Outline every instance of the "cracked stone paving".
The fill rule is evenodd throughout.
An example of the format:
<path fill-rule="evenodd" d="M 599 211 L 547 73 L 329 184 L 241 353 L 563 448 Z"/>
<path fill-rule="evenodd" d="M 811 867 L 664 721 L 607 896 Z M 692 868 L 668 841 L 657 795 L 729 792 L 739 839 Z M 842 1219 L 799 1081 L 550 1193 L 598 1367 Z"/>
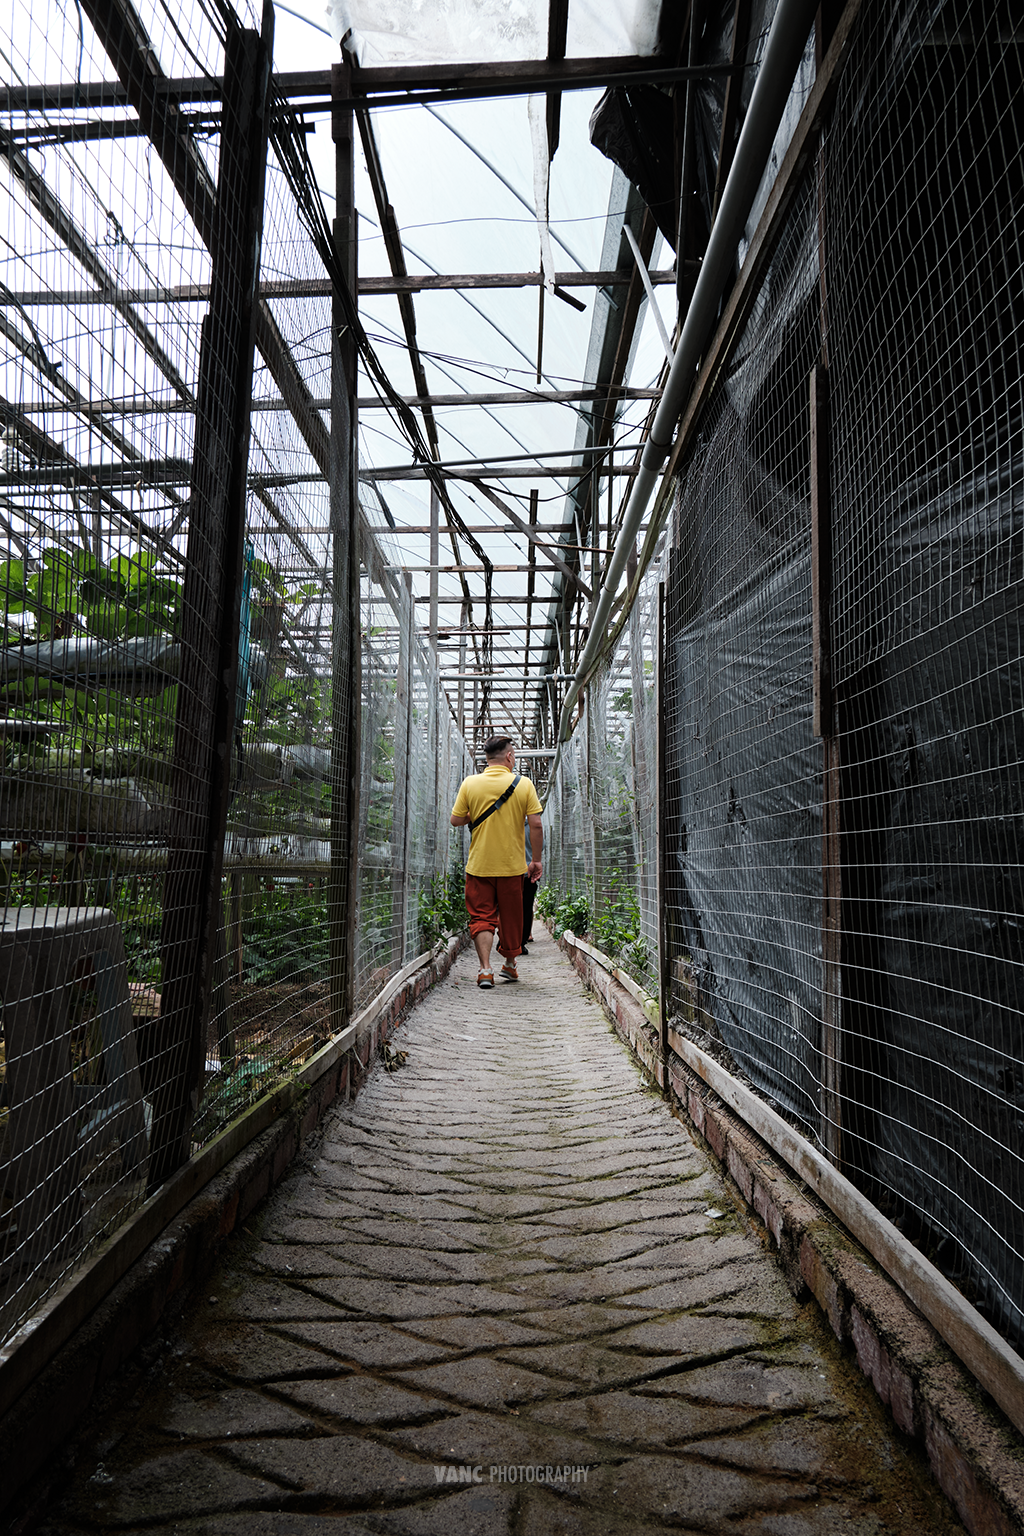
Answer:
<path fill-rule="evenodd" d="M 415 1010 L 396 1036 L 409 1061 L 393 1074 L 376 1067 L 354 1103 L 339 1105 L 275 1192 L 228 1244 L 216 1272 L 190 1311 L 128 1371 L 76 1446 L 73 1480 L 41 1529 L 51 1536 L 100 1532 L 192 1536 L 448 1536 L 559 1536 L 676 1530 L 756 1536 L 943 1536 L 961 1529 L 916 1450 L 904 1441 L 815 1309 L 795 1303 L 755 1226 L 683 1126 L 645 1084 L 603 1015 L 546 933 L 520 962 L 521 982 L 478 991 L 471 951 Z"/>

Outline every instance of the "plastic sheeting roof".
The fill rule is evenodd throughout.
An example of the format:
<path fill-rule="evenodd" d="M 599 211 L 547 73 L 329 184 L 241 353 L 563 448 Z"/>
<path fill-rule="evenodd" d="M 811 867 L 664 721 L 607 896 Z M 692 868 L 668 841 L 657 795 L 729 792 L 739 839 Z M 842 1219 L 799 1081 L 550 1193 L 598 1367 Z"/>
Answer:
<path fill-rule="evenodd" d="M 393 63 L 534 60 L 546 57 L 548 44 L 548 0 L 328 0 L 327 10 L 333 34 L 338 43 L 351 31 L 349 45 L 363 67 Z M 651 54 L 655 46 L 661 0 L 570 0 L 565 55 L 570 58 Z"/>

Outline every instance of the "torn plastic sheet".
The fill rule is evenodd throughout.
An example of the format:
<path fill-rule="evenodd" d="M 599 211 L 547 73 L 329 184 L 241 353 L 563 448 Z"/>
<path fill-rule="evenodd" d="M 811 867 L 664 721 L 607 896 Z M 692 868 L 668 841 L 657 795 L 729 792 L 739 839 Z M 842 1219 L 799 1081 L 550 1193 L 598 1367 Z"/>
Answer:
<path fill-rule="evenodd" d="M 546 112 L 546 96 L 534 95 L 529 98 L 529 115 L 533 153 L 534 197 L 540 244 L 541 269 L 547 294 L 553 295 L 555 286 L 555 268 L 548 217 L 549 205 L 550 161 L 548 151 Z"/>
<path fill-rule="evenodd" d="M 757 583 L 744 601 L 716 607 L 670 639 L 665 690 L 672 712 L 670 734 L 677 744 L 672 764 L 683 815 L 665 850 L 675 897 L 704 1007 L 714 1019 L 722 1039 L 751 1081 L 816 1134 L 820 1115 L 821 835 L 822 748 L 811 732 L 811 596 L 809 548 Z M 678 586 L 689 579 L 677 563 L 670 582 L 669 603 L 678 602 Z"/>
<path fill-rule="evenodd" d="M 548 50 L 548 0 L 329 0 L 326 9 L 332 34 L 338 43 L 351 30 L 348 45 L 363 66 L 444 62 L 475 62 L 544 59 Z M 566 57 L 645 56 L 654 53 L 661 0 L 569 0 Z M 309 6 L 311 19 L 318 19 L 317 7 Z"/>

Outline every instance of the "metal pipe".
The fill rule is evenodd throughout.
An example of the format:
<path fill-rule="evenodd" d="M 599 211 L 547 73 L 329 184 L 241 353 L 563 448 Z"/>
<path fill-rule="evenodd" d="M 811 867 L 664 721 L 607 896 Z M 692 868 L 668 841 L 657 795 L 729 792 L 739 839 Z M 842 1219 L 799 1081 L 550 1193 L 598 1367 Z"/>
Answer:
<path fill-rule="evenodd" d="M 568 739 L 577 698 L 597 662 L 619 585 L 688 394 L 709 335 L 717 320 L 720 297 L 763 174 L 815 16 L 818 0 L 779 0 L 736 151 L 666 384 L 627 504 L 619 536 L 607 568 L 586 645 L 562 707 L 558 736 L 560 743 Z"/>

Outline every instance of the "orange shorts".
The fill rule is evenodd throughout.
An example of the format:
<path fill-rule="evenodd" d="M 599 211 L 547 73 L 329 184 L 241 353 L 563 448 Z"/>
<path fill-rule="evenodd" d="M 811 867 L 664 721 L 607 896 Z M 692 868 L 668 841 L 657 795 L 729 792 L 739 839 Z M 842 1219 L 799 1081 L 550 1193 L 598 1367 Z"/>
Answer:
<path fill-rule="evenodd" d="M 489 931 L 498 935 L 497 951 L 508 960 L 522 953 L 523 915 L 523 879 L 521 875 L 502 877 L 481 877 L 467 874 L 465 878 L 465 896 L 471 935 Z"/>

